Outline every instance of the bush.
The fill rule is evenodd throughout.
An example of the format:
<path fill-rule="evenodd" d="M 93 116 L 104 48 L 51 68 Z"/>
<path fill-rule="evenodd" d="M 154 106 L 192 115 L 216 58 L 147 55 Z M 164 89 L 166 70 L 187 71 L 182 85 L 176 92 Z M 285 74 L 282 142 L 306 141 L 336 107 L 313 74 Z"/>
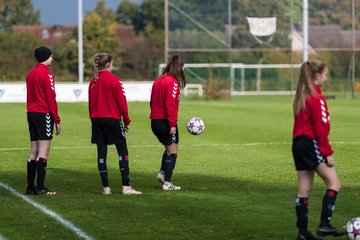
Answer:
<path fill-rule="evenodd" d="M 205 89 L 205 98 L 206 100 L 221 99 L 229 99 L 230 97 L 230 87 L 228 83 L 228 81 L 222 80 L 209 80 L 206 82 Z"/>

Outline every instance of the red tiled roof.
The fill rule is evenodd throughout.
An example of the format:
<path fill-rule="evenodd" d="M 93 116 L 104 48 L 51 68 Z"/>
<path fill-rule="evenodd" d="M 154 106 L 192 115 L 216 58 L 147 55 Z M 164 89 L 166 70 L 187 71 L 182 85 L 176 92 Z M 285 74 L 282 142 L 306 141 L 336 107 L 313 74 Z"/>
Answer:
<path fill-rule="evenodd" d="M 25 33 L 25 32 L 33 34 L 36 38 L 40 40 L 41 43 L 47 46 L 52 47 L 67 33 L 72 31 L 75 28 L 71 26 L 63 26 L 59 25 L 49 26 L 30 26 L 18 25 L 13 27 L 13 32 L 16 33 Z M 136 36 L 133 26 L 121 25 L 116 26 L 116 34 L 121 42 L 119 51 L 124 51 L 130 47 L 134 40 Z"/>
<path fill-rule="evenodd" d="M 129 48 L 133 42 L 136 36 L 135 33 L 134 29 L 132 26 L 122 25 L 118 25 L 116 29 L 116 34 L 118 37 L 121 43 L 120 45 L 121 47 L 120 51 L 124 51 L 124 50 Z"/>
<path fill-rule="evenodd" d="M 314 48 L 352 48 L 352 31 L 342 30 L 340 26 L 336 25 L 327 25 L 323 26 L 309 26 L 309 44 Z M 359 46 L 360 42 L 360 32 L 355 30 L 355 46 Z"/>
<path fill-rule="evenodd" d="M 34 35 L 37 38 L 45 45 L 51 47 L 55 45 L 64 35 L 64 34 L 72 31 L 74 27 L 68 26 L 52 25 L 54 26 L 32 26 L 16 25 L 18 26 L 13 26 L 13 32 L 16 33 L 30 33 Z"/>

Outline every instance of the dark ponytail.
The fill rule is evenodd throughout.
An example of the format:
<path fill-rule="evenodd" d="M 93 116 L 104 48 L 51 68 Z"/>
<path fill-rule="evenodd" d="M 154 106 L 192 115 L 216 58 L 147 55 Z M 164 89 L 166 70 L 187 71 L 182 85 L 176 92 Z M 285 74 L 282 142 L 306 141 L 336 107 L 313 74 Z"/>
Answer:
<path fill-rule="evenodd" d="M 177 55 L 173 55 L 169 60 L 163 72 L 163 74 L 166 73 L 172 76 L 177 80 L 179 84 L 181 89 L 185 88 L 186 84 L 186 80 L 184 74 L 184 63 L 181 58 Z"/>

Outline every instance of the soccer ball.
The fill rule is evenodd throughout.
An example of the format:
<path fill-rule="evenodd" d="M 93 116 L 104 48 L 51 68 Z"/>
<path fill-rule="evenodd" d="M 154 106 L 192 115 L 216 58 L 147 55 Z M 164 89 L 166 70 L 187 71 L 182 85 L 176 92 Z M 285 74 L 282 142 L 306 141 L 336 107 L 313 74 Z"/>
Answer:
<path fill-rule="evenodd" d="M 353 240 L 360 240 L 360 217 L 356 217 L 358 218 L 353 218 L 347 223 L 346 228 L 346 234 L 348 239 Z"/>
<path fill-rule="evenodd" d="M 198 117 L 194 117 L 190 119 L 187 124 L 187 128 L 188 132 L 194 135 L 200 135 L 205 129 L 205 125 L 202 119 Z"/>

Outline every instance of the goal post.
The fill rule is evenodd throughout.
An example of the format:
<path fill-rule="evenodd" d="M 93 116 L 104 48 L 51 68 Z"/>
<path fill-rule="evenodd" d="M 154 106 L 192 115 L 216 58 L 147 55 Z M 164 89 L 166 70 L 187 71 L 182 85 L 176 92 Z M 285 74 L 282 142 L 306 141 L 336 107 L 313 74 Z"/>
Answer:
<path fill-rule="evenodd" d="M 293 95 L 294 91 L 295 79 L 297 78 L 301 64 L 255 64 L 233 63 L 187 63 L 184 65 L 187 82 L 190 84 L 191 88 L 202 85 L 205 91 L 201 91 L 201 95 L 206 95 L 207 93 L 205 88 L 209 87 L 209 81 L 211 81 L 217 85 L 218 90 L 231 96 L 246 95 Z M 258 91 L 256 71 L 260 69 L 262 73 L 260 81 L 261 90 Z M 166 65 L 164 64 L 159 64 L 159 75 L 161 74 Z"/>
<path fill-rule="evenodd" d="M 233 64 L 231 67 L 231 79 L 233 84 L 231 94 L 232 96 L 241 95 L 292 95 L 294 92 L 295 79 L 298 75 L 301 64 Z M 260 79 L 260 90 L 258 90 L 257 82 L 258 80 L 254 73 L 259 69 L 261 69 L 262 75 Z M 241 83 L 236 86 L 237 81 Z M 241 75 L 238 77 L 236 76 Z"/>

